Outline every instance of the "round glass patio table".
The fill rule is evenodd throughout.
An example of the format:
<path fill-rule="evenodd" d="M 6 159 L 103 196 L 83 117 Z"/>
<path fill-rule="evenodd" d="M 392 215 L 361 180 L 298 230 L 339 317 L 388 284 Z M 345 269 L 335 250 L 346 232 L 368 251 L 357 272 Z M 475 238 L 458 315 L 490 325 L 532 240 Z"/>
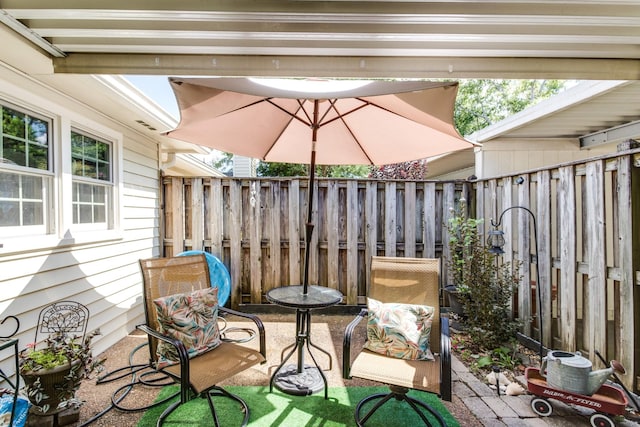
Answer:
<path fill-rule="evenodd" d="M 328 398 L 328 391 L 327 380 L 313 354 L 311 348 L 312 347 L 327 355 L 329 359 L 329 370 L 332 370 L 332 358 L 328 352 L 313 344 L 311 340 L 311 310 L 331 307 L 342 301 L 343 295 L 337 290 L 321 286 L 309 285 L 305 295 L 303 285 L 292 285 L 272 289 L 266 293 L 266 297 L 269 302 L 296 310 L 296 342 L 282 350 L 281 363 L 275 371 L 270 380 L 270 392 L 274 386 L 286 394 L 308 396 L 324 388 L 325 392 L 325 399 Z M 305 364 L 304 360 L 305 352 L 305 345 L 314 365 Z M 297 352 L 297 363 L 284 366 L 290 357 Z M 283 357 L 288 348 L 290 350 L 287 355 Z"/>

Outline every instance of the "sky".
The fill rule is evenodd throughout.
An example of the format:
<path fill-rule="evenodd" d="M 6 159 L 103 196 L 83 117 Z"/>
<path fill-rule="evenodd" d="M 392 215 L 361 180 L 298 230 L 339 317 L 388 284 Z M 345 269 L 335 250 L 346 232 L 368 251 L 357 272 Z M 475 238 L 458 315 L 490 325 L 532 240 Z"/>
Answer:
<path fill-rule="evenodd" d="M 175 118 L 178 121 L 180 117 L 179 110 L 174 94 L 168 81 L 168 76 L 125 75 L 123 76 Z M 217 150 L 212 150 L 206 159 L 211 160 L 217 160 L 223 154 Z"/>
<path fill-rule="evenodd" d="M 146 94 L 149 98 L 153 100 L 161 106 L 177 120 L 179 119 L 179 110 L 172 90 L 169 84 L 167 76 L 140 76 L 128 75 L 124 77 Z"/>

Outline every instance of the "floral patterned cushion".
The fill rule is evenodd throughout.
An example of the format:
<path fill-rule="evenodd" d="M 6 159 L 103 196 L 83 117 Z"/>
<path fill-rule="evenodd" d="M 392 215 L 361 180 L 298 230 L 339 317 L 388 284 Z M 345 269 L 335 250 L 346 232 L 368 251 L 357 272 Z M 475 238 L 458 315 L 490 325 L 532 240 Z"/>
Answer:
<path fill-rule="evenodd" d="M 397 358 L 415 360 L 435 360 L 428 346 L 434 308 L 429 306 L 395 303 L 384 303 L 368 297 L 368 316 L 366 348 L 374 352 Z"/>
<path fill-rule="evenodd" d="M 190 293 L 171 295 L 154 300 L 161 333 L 181 341 L 187 349 L 190 358 L 216 347 L 220 344 L 220 334 L 217 321 L 218 307 L 218 287 L 212 287 L 205 289 L 197 290 Z M 175 347 L 160 340 L 157 349 L 158 360 L 157 364 L 158 368 L 177 363 L 179 359 Z"/>

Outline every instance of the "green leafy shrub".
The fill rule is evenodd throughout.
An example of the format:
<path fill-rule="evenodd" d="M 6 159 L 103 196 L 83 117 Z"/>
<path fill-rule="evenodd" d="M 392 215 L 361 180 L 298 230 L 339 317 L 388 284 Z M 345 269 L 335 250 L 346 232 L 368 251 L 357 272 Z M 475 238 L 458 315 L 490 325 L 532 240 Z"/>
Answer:
<path fill-rule="evenodd" d="M 513 319 L 511 311 L 511 297 L 520 279 L 519 272 L 519 264 L 499 263 L 497 256 L 489 252 L 478 230 L 483 221 L 479 219 L 470 218 L 467 212 L 465 200 L 461 198 L 459 207 L 447 226 L 449 234 L 450 254 L 447 264 L 453 278 L 464 313 L 464 322 L 471 340 L 478 348 L 487 349 L 498 348 L 514 339 L 520 323 Z"/>

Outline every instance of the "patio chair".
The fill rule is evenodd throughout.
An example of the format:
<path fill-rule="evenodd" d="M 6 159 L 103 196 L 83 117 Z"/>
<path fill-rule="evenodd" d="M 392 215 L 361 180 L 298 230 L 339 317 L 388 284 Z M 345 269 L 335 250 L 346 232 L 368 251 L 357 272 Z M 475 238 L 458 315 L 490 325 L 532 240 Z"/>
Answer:
<path fill-rule="evenodd" d="M 219 425 L 212 397 L 221 396 L 236 400 L 244 413 L 243 426 L 248 425 L 249 409 L 240 397 L 230 393 L 216 384 L 255 365 L 266 362 L 265 336 L 263 323 L 257 316 L 218 306 L 217 288 L 211 286 L 207 260 L 204 255 L 194 255 L 140 260 L 143 282 L 143 290 L 146 324 L 136 326 L 148 335 L 151 366 L 160 372 L 169 375 L 180 385 L 179 400 L 170 405 L 157 420 L 157 427 L 161 426 L 168 415 L 179 406 L 198 396 L 207 398 L 215 426 Z M 259 351 L 247 346 L 221 339 L 217 323 L 217 315 L 238 316 L 252 321 L 259 335 Z"/>
<path fill-rule="evenodd" d="M 429 413 L 444 427 L 446 422 L 430 405 L 406 394 L 412 389 L 434 393 L 444 400 L 451 401 L 451 362 L 448 318 L 441 318 L 439 305 L 440 277 L 440 259 L 381 257 L 373 256 L 371 264 L 371 282 L 367 300 L 368 308 L 361 311 L 345 330 L 343 354 L 343 375 L 344 379 L 357 378 L 371 380 L 389 385 L 390 392 L 371 395 L 359 402 L 355 411 L 355 419 L 358 426 L 362 426 L 380 407 L 392 398 L 404 402 L 417 413 L 426 425 L 432 425 L 427 417 Z M 367 341 L 351 363 L 351 344 L 355 328 L 363 318 L 367 318 Z M 402 317 L 417 328 L 413 331 L 402 331 L 401 322 L 391 326 L 386 315 L 392 314 L 391 319 Z M 419 336 L 417 340 L 423 347 L 421 351 L 416 351 L 415 347 L 407 347 L 402 339 L 396 339 L 401 335 L 415 338 L 417 332 Z M 429 335 L 419 333 L 425 321 L 430 315 L 431 327 Z M 367 403 L 373 406 L 366 413 L 362 413 Z M 425 360 L 431 351 L 434 360 Z M 429 351 L 425 348 L 427 340 Z"/>

